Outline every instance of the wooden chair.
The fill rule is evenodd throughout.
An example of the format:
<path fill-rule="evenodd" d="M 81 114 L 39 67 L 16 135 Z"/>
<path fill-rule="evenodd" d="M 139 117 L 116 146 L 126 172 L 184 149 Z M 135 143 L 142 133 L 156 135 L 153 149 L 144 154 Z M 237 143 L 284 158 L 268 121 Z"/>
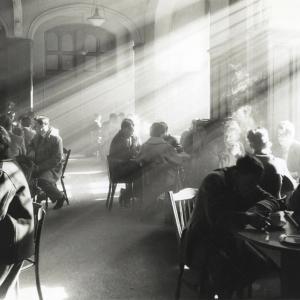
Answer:
<path fill-rule="evenodd" d="M 185 188 L 176 193 L 174 193 L 171 191 L 168 192 L 172 207 L 174 219 L 176 227 L 176 231 L 179 244 L 179 272 L 175 296 L 176 300 L 180 298 L 181 286 L 183 282 L 190 288 L 199 293 L 202 288 L 202 278 L 199 282 L 193 283 L 183 278 L 184 272 L 186 270 L 190 270 L 190 267 L 187 265 L 185 257 L 186 252 L 185 245 L 185 238 L 186 226 L 191 216 L 195 203 L 195 197 L 198 189 L 190 188 Z M 195 270 L 197 274 L 197 279 L 203 277 L 204 272 L 201 270 Z"/>
<path fill-rule="evenodd" d="M 34 266 L 35 270 L 35 274 L 36 284 L 38 295 L 40 300 L 43 300 L 41 285 L 40 281 L 39 266 L 40 254 L 39 256 L 40 250 L 40 244 L 41 234 L 43 226 L 46 213 L 41 204 L 33 202 L 34 216 L 34 252 L 33 256 L 29 258 L 24 260 L 22 265 L 21 272 L 26 270 Z M 18 294 L 19 286 L 19 281 L 17 281 L 17 292 Z"/>
<path fill-rule="evenodd" d="M 197 192 L 197 189 L 193 188 L 185 188 L 176 193 L 169 191 L 169 195 L 172 207 L 175 224 L 176 224 L 178 242 L 179 241 L 181 240 L 182 233 L 192 213 L 195 204 L 194 199 Z"/>
<path fill-rule="evenodd" d="M 114 195 L 118 184 L 124 184 L 131 185 L 131 189 L 132 187 L 132 181 L 128 180 L 129 181 L 124 180 L 120 180 L 114 170 L 115 170 L 115 167 L 118 162 L 118 160 L 113 159 L 109 156 L 107 156 L 107 169 L 109 181 L 109 188 L 107 196 L 106 205 L 107 208 L 110 212 L 111 210 L 113 205 Z"/>
<path fill-rule="evenodd" d="M 67 194 L 67 193 L 64 182 L 64 178 L 65 171 L 67 167 L 69 159 L 71 153 L 71 149 L 69 149 L 63 148 L 64 158 L 63 163 L 62 174 L 60 178 L 61 186 L 62 184 L 63 192 L 67 203 L 69 206 L 69 200 Z"/>

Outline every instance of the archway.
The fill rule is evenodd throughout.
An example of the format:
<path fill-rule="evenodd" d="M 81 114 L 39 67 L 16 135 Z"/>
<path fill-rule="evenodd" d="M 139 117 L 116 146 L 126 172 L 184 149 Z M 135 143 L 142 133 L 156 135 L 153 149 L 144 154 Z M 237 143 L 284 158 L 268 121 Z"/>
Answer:
<path fill-rule="evenodd" d="M 34 88 L 34 110 L 49 116 L 55 126 L 59 129 L 64 140 L 73 151 L 78 152 L 85 151 L 90 141 L 82 141 L 89 133 L 85 130 L 93 120 L 95 113 L 101 114 L 103 119 L 107 119 L 110 112 L 123 112 L 127 114 L 134 111 L 134 76 L 133 45 L 143 43 L 143 38 L 131 20 L 114 10 L 104 8 L 106 21 L 101 28 L 91 26 L 87 20 L 94 6 L 86 4 L 75 4 L 73 5 L 66 5 L 50 9 L 34 19 L 27 32 L 27 36 L 33 40 L 33 60 L 35 81 Z M 71 52 L 67 49 L 59 49 L 59 53 L 55 50 L 46 48 L 45 35 L 56 28 L 77 35 L 76 30 L 89 36 L 97 31 L 101 37 L 98 36 L 98 43 L 103 44 L 104 37 L 114 36 L 115 46 L 109 50 L 100 48 L 94 54 L 87 49 L 75 48 Z M 71 55 L 76 59 L 80 56 L 84 60 L 89 56 L 91 62 L 97 60 L 101 66 L 93 68 L 85 68 L 85 64 L 65 69 L 61 73 L 51 77 L 47 76 L 46 67 L 46 60 L 47 52 L 49 57 L 53 54 L 61 57 Z"/>

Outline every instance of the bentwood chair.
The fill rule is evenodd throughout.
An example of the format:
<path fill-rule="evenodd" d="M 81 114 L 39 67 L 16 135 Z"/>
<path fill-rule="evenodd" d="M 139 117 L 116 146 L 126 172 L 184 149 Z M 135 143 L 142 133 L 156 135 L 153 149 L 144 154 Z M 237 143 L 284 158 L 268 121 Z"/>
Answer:
<path fill-rule="evenodd" d="M 46 213 L 41 204 L 33 202 L 34 216 L 34 252 L 33 256 L 24 260 L 21 269 L 21 273 L 26 270 L 34 266 L 35 270 L 36 287 L 37 289 L 39 300 L 43 300 L 39 271 L 40 251 L 40 244 L 41 234 L 43 226 Z M 19 286 L 19 281 L 17 281 L 17 292 L 18 294 Z"/>
<path fill-rule="evenodd" d="M 191 289 L 200 294 L 203 288 L 203 283 L 205 272 L 205 270 L 195 270 L 188 266 L 186 262 L 186 226 L 192 214 L 195 204 L 195 197 L 197 193 L 197 189 L 191 188 L 185 188 L 176 193 L 174 193 L 171 191 L 168 192 L 172 207 L 174 220 L 176 226 L 176 230 L 179 246 L 179 272 L 175 296 L 175 299 L 178 300 L 180 296 L 182 282 Z M 184 270 L 193 271 L 197 277 L 194 283 L 184 278 Z"/>
<path fill-rule="evenodd" d="M 69 149 L 63 148 L 63 152 L 64 156 L 63 163 L 62 174 L 60 178 L 60 180 L 63 191 L 67 204 L 69 205 L 69 201 L 67 193 L 64 182 L 64 178 L 65 171 L 67 167 L 69 159 L 71 153 L 71 149 Z"/>
<path fill-rule="evenodd" d="M 118 178 L 118 174 L 116 174 L 116 167 L 120 161 L 112 158 L 109 156 L 107 156 L 107 168 L 109 183 L 109 188 L 107 196 L 106 204 L 107 210 L 111 211 L 113 204 L 114 197 L 117 185 L 122 184 L 131 185 L 131 189 L 132 189 L 132 185 L 133 183 L 131 179 L 127 180 Z"/>

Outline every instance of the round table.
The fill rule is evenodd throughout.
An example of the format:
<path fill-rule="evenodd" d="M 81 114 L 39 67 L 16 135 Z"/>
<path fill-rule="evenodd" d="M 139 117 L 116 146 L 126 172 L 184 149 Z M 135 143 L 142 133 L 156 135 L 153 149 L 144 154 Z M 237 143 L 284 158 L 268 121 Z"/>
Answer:
<path fill-rule="evenodd" d="M 291 224 L 288 221 L 281 230 L 270 230 L 267 234 L 266 232 L 262 232 L 248 225 L 245 229 L 237 231 L 237 237 L 250 242 L 265 248 L 269 248 L 274 249 L 280 252 L 281 270 L 280 268 L 281 291 L 281 296 L 284 298 L 289 298 L 300 299 L 300 245 L 293 245 L 281 243 L 279 238 L 283 234 L 298 234 L 300 237 L 300 232 L 297 232 L 296 228 Z"/>

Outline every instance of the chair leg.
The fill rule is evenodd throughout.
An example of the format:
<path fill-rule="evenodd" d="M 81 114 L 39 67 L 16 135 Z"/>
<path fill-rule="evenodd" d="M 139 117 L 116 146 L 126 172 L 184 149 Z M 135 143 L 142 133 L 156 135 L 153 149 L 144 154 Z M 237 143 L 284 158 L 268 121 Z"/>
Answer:
<path fill-rule="evenodd" d="M 63 190 L 63 194 L 64 192 L 65 199 L 67 203 L 67 205 L 71 205 L 69 203 L 69 201 L 66 190 L 65 185 L 62 177 L 61 179 L 61 183 Z"/>
<path fill-rule="evenodd" d="M 113 184 L 109 183 L 109 188 L 107 197 L 106 202 L 106 208 L 109 208 L 110 194 L 111 196 L 112 185 Z"/>
<path fill-rule="evenodd" d="M 113 205 L 114 196 L 117 185 L 118 184 L 112 184 L 112 189 L 110 197 L 109 205 L 108 209 L 111 210 Z"/>
<path fill-rule="evenodd" d="M 175 296 L 175 300 L 179 300 L 180 296 L 181 288 L 181 284 L 184 271 L 184 265 L 180 265 L 180 271 L 178 277 L 176 291 Z"/>
<path fill-rule="evenodd" d="M 40 281 L 39 266 L 39 255 L 38 253 L 35 259 L 35 272 L 36 286 L 38 294 L 39 300 L 43 300 L 41 285 Z"/>

